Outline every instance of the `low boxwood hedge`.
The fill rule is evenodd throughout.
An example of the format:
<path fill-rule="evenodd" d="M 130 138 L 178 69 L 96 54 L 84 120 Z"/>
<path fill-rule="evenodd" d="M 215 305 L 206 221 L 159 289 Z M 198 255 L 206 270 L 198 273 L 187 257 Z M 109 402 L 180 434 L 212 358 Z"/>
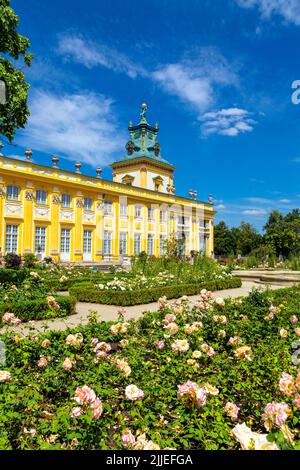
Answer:
<path fill-rule="evenodd" d="M 84 283 L 96 283 L 107 282 L 112 280 L 116 277 L 129 277 L 133 275 L 129 273 L 118 273 L 114 274 L 110 273 L 92 273 L 82 276 L 78 275 L 74 276 L 70 276 L 68 279 L 61 282 L 60 279 L 63 275 L 55 276 L 51 275 L 48 279 L 44 272 L 40 272 L 41 277 L 44 277 L 44 285 L 46 289 L 51 290 L 61 291 L 66 291 L 75 284 Z"/>
<path fill-rule="evenodd" d="M 1 268 L 0 271 L 0 284 L 14 284 L 18 286 L 19 285 L 29 276 L 29 270 L 27 269 L 21 269 L 15 270 L 17 269 L 11 269 Z"/>
<path fill-rule="evenodd" d="M 150 303 L 158 300 L 160 297 L 165 296 L 169 299 L 178 298 L 184 295 L 198 295 L 201 289 L 205 288 L 212 291 L 231 288 L 236 288 L 241 286 L 241 279 L 236 277 L 221 280 L 206 281 L 200 284 L 179 284 L 172 286 L 167 286 L 148 289 L 138 289 L 134 291 L 101 290 L 96 289 L 94 285 L 87 283 L 76 284 L 69 289 L 70 294 L 79 301 L 113 305 L 126 306 Z"/>
<path fill-rule="evenodd" d="M 21 302 L 12 302 L 0 303 L 0 317 L 2 317 L 5 312 L 9 312 L 14 313 L 17 317 L 23 321 L 38 320 L 42 319 L 60 317 L 64 317 L 75 313 L 76 299 L 72 296 L 55 296 L 55 300 L 60 304 L 60 310 L 56 310 L 50 309 L 46 299 L 42 299 L 28 300 Z"/>

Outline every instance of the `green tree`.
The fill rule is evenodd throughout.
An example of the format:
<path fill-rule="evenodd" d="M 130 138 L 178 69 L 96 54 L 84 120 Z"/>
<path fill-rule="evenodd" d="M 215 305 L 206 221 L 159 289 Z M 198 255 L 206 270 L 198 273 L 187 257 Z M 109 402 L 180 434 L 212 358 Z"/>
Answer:
<path fill-rule="evenodd" d="M 30 43 L 28 39 L 17 32 L 19 19 L 10 5 L 10 0 L 0 0 L 0 80 L 4 81 L 6 88 L 6 102 L 0 105 L 0 134 L 4 135 L 11 141 L 15 133 L 16 129 L 24 127 L 30 114 L 27 104 L 27 98 L 29 86 L 25 79 L 25 75 L 17 66 L 21 58 L 27 66 L 30 66 L 33 55 L 29 53 Z"/>
<path fill-rule="evenodd" d="M 244 256 L 249 254 L 253 250 L 259 247 L 262 241 L 262 237 L 252 225 L 248 223 L 242 221 L 236 232 L 237 236 L 237 250 L 238 254 L 240 254 Z"/>
<path fill-rule="evenodd" d="M 285 217 L 277 211 L 273 211 L 270 215 L 268 220 L 264 228 L 265 230 L 265 235 L 264 239 L 266 244 L 273 247 L 277 256 L 281 256 L 286 257 L 299 254 L 300 250 L 300 213 L 299 209 L 294 209 L 292 212 L 288 213 Z"/>
<path fill-rule="evenodd" d="M 227 256 L 236 252 L 236 243 L 234 234 L 232 230 L 228 227 L 224 221 L 220 221 L 219 223 L 215 225 L 214 232 L 214 251 L 216 255 Z"/>

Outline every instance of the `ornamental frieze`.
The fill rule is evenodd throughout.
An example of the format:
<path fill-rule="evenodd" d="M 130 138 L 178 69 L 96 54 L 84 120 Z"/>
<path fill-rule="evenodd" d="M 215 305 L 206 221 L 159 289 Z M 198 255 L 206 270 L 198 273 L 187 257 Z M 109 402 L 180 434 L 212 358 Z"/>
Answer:
<path fill-rule="evenodd" d="M 0 197 L 5 197 L 6 194 L 4 189 L 2 188 L 0 188 Z"/>

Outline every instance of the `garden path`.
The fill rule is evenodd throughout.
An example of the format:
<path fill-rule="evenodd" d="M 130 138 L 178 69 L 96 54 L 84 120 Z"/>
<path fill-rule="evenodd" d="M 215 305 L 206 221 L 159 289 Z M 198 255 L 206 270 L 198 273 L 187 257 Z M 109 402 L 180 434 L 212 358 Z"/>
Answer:
<path fill-rule="evenodd" d="M 70 317 L 35 321 L 35 325 L 33 329 L 26 323 L 13 327 L 6 326 L 0 329 L 0 334 L 6 331 L 13 331 L 25 335 L 40 333 L 48 330 L 57 331 L 63 330 L 80 325 L 84 325 L 88 323 L 88 319 L 90 312 L 96 312 L 97 318 L 106 321 L 116 321 L 118 317 L 117 311 L 120 307 L 112 305 L 107 305 L 91 303 L 79 302 L 76 305 L 76 314 L 69 316 Z M 226 298 L 230 297 L 234 298 L 247 295 L 251 291 L 253 287 L 277 289 L 281 286 L 270 285 L 258 286 L 254 281 L 243 281 L 241 287 L 237 288 L 215 291 L 213 296 Z M 125 319 L 135 319 L 141 316 L 146 311 L 154 311 L 158 309 L 158 302 L 153 302 L 153 303 L 131 306 L 125 308 L 126 310 Z M 190 302 L 195 302 L 199 299 L 199 295 L 189 296 Z"/>

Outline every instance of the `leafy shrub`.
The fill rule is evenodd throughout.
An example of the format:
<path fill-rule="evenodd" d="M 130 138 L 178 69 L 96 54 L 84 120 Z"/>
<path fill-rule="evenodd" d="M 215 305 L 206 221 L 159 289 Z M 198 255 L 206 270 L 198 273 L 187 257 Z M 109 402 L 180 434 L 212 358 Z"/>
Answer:
<path fill-rule="evenodd" d="M 19 269 L 21 265 L 22 260 L 20 256 L 14 253 L 8 253 L 4 256 L 5 266 L 5 267 L 9 269 L 9 268 L 14 269 Z"/>
<path fill-rule="evenodd" d="M 17 270 L 13 269 L 3 268 L 4 269 L 0 269 L 0 284 L 13 284 L 18 285 L 22 283 L 26 278 L 28 275 L 28 271 L 24 269 L 21 269 Z"/>
<path fill-rule="evenodd" d="M 45 319 L 47 318 L 64 317 L 75 313 L 75 309 L 76 301 L 74 297 L 70 296 L 55 296 L 55 300 L 60 306 L 60 310 L 55 310 L 50 308 L 46 298 L 40 299 L 26 300 L 22 302 L 12 302 L 0 303 L 0 316 L 2 317 L 4 313 L 9 312 L 14 313 L 20 320 L 24 321 Z"/>
<path fill-rule="evenodd" d="M 33 254 L 32 253 L 28 253 L 23 255 L 23 266 L 26 268 L 34 268 L 36 265 L 38 261 L 37 257 Z"/>
<path fill-rule="evenodd" d="M 87 283 L 76 284 L 69 289 L 71 295 L 73 295 L 79 301 L 114 305 L 125 306 L 149 303 L 156 301 L 161 297 L 165 296 L 169 299 L 178 298 L 184 295 L 195 295 L 199 294 L 200 290 L 204 288 L 214 291 L 223 289 L 239 287 L 241 286 L 241 278 L 233 277 L 222 280 L 208 281 L 198 284 L 180 284 L 148 289 L 137 289 L 133 291 L 99 290 L 94 285 Z"/>

